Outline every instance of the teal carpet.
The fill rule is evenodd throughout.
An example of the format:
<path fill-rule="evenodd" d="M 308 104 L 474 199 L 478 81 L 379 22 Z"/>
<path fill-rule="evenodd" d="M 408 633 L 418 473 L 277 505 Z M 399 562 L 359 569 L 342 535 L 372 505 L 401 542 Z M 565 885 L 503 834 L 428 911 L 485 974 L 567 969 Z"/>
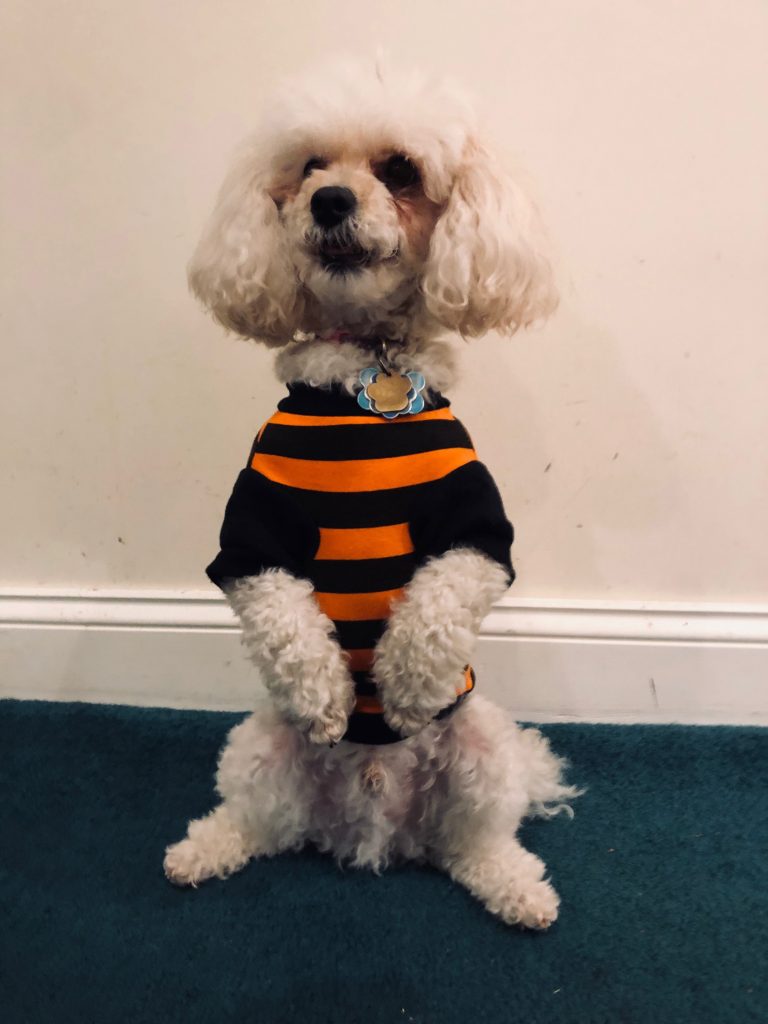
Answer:
<path fill-rule="evenodd" d="M 571 779 L 590 788 L 576 804 L 576 818 L 529 824 L 523 840 L 546 860 L 562 897 L 561 920 L 545 935 L 527 934 L 502 926 L 447 877 L 408 865 L 381 876 L 338 870 L 330 860 L 310 852 L 253 864 L 238 876 L 185 892 L 167 884 L 160 868 L 164 845 L 182 836 L 187 819 L 211 808 L 214 758 L 235 715 L 7 701 L 0 703 L 0 1013 L 3 1024 L 140 1024 L 147 1022 L 297 1024 L 731 1024 L 768 1021 L 768 733 L 755 729 L 557 725 L 544 730 L 572 763 Z"/>

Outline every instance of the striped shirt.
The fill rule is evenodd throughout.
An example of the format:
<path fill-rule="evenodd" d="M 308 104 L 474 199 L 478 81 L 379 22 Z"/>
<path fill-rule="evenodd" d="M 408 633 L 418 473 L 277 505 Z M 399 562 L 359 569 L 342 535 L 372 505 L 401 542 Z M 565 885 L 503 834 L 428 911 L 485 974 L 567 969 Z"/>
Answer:
<path fill-rule="evenodd" d="M 278 567 L 311 581 L 319 607 L 334 623 L 339 644 L 347 654 L 356 687 L 356 703 L 345 739 L 354 742 L 386 743 L 402 739 L 386 725 L 370 674 L 375 645 L 383 632 L 392 607 L 421 563 L 454 547 L 470 547 L 499 562 L 513 579 L 510 555 L 512 532 L 497 489 L 487 469 L 479 462 L 467 432 L 451 412 L 447 399 L 434 394 L 423 412 L 389 420 L 362 410 L 354 398 L 336 388 L 324 389 L 289 384 L 289 393 L 259 432 L 227 506 L 221 534 L 221 551 L 206 571 L 216 585 Z M 475 684 L 470 668 L 457 683 L 457 700 L 440 714 L 450 712 Z"/>

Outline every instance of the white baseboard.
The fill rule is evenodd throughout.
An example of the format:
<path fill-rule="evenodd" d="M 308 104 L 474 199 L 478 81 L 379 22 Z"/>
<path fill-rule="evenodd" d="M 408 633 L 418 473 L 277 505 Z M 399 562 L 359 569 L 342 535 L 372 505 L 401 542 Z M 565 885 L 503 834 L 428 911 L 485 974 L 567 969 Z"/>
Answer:
<path fill-rule="evenodd" d="M 578 720 L 586 721 L 768 724 L 768 607 L 518 600 L 508 597 L 487 617 L 473 662 L 482 691 L 523 719 L 537 721 Z M 208 592 L 55 592 L 25 590 L 0 593 L 0 697 L 86 701 L 186 708 L 248 710 L 260 685 L 241 651 L 235 621 L 223 599 Z"/>

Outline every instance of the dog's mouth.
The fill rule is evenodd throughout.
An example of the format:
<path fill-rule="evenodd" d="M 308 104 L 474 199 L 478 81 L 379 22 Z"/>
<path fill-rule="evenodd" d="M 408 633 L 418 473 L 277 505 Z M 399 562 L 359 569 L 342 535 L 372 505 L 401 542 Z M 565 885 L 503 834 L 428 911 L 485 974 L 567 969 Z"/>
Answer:
<path fill-rule="evenodd" d="M 328 241 L 318 245 L 315 251 L 316 257 L 325 269 L 334 274 L 345 274 L 359 271 L 370 265 L 375 255 L 373 251 L 365 248 L 354 242 L 341 243 Z"/>

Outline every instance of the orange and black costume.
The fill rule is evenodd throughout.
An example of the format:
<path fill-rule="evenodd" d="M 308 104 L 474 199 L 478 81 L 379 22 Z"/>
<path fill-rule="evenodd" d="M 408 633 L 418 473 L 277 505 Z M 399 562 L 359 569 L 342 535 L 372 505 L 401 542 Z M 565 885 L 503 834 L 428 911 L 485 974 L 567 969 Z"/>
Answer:
<path fill-rule="evenodd" d="M 358 698 L 344 738 L 350 742 L 388 743 L 402 739 L 386 725 L 370 674 L 374 647 L 385 629 L 390 609 L 421 563 L 454 547 L 468 547 L 480 551 L 503 566 L 513 580 L 510 552 L 513 534 L 498 491 L 487 469 L 478 461 L 469 436 L 442 396 L 433 394 L 423 412 L 391 419 L 367 413 L 342 389 L 290 385 L 289 392 L 256 437 L 246 468 L 240 473 L 227 506 L 221 534 L 221 551 L 206 572 L 217 586 L 276 567 L 312 581 L 319 606 L 334 623 L 339 644 L 347 652 Z M 474 686 L 474 676 L 468 668 L 464 680 L 457 680 L 457 701 L 440 713 L 448 713 Z"/>

